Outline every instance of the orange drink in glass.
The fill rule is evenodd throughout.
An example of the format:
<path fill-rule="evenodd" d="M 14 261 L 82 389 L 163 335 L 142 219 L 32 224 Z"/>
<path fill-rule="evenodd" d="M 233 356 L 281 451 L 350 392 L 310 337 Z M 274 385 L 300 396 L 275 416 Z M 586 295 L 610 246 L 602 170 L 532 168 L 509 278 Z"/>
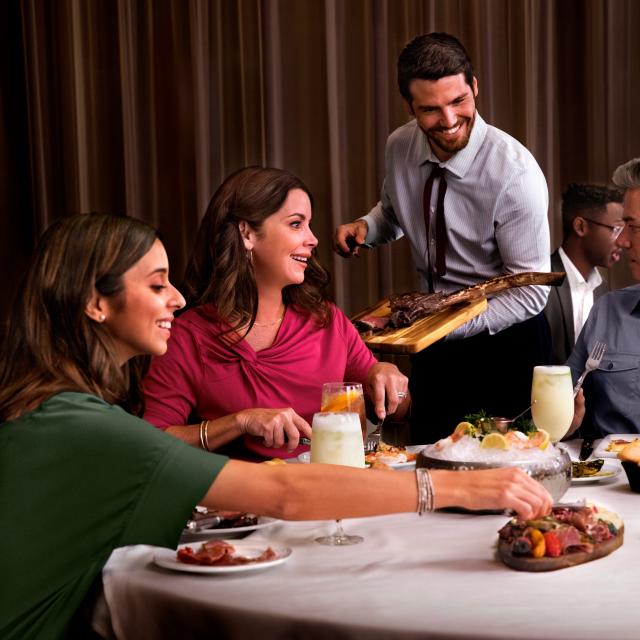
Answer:
<path fill-rule="evenodd" d="M 366 437 L 366 421 L 365 404 L 362 386 L 360 383 L 342 382 L 329 382 L 323 384 L 320 412 L 342 412 L 357 413 L 359 417 L 363 439 L 363 442 Z"/>

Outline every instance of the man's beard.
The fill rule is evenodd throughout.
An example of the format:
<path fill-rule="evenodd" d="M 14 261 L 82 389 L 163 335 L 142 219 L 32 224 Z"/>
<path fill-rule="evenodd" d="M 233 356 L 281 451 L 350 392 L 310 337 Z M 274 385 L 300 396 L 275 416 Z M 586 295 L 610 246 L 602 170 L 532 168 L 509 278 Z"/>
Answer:
<path fill-rule="evenodd" d="M 431 146 L 436 148 L 447 154 L 452 154 L 457 152 L 466 147 L 469 141 L 475 121 L 475 110 L 472 118 L 461 118 L 458 120 L 461 124 L 466 123 L 466 132 L 463 136 L 450 141 L 440 139 L 433 136 L 432 131 L 442 131 L 441 127 L 429 129 L 428 131 L 423 130 Z"/>

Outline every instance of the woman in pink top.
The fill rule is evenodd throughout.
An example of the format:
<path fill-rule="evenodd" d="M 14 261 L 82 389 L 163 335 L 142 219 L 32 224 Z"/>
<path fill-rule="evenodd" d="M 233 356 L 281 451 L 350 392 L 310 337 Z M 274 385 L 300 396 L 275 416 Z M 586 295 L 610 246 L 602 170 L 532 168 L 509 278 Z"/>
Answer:
<path fill-rule="evenodd" d="M 305 449 L 298 446 L 300 437 L 311 436 L 310 419 L 320 406 L 322 383 L 342 380 L 362 383 L 378 417 L 387 412 L 399 420 L 408 408 L 407 380 L 393 364 L 377 362 L 343 313 L 325 297 L 329 275 L 316 259 L 317 240 L 311 230 L 312 200 L 310 192 L 299 179 L 284 170 L 248 167 L 229 176 L 215 194 L 202 221 L 184 283 L 189 310 L 174 323 L 167 353 L 154 361 L 145 380 L 146 420 L 193 445 L 216 449 L 242 435 L 247 449 L 263 457 L 290 457 Z M 202 420 L 206 420 L 206 438 L 200 437 Z"/>

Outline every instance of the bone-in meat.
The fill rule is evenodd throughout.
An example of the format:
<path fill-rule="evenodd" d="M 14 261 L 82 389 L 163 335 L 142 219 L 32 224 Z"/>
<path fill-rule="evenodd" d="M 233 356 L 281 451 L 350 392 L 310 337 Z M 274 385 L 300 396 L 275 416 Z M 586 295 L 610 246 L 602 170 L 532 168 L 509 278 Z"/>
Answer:
<path fill-rule="evenodd" d="M 566 276 L 564 272 L 541 273 L 537 272 L 526 272 L 505 276 L 500 276 L 450 294 L 442 292 L 428 294 L 416 292 L 390 296 L 391 315 L 389 321 L 389 325 L 395 328 L 408 326 L 420 319 L 459 303 L 472 301 L 480 297 L 495 294 L 507 289 L 531 285 L 560 285 Z"/>

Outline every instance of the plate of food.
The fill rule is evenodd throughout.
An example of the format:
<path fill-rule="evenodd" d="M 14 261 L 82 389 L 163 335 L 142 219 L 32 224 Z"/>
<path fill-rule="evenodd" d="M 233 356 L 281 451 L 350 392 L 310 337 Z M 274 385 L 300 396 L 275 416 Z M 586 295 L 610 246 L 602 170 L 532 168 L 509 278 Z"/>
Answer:
<path fill-rule="evenodd" d="M 593 453 L 593 457 L 600 458 L 617 458 L 619 452 L 626 446 L 633 443 L 640 444 L 640 434 L 609 434 L 600 441 Z"/>
<path fill-rule="evenodd" d="M 613 552 L 622 545 L 624 536 L 624 524 L 619 516 L 600 505 L 586 504 L 582 505 L 555 505 L 550 515 L 533 520 L 525 521 L 515 517 L 500 529 L 497 550 L 497 558 L 510 568 L 521 571 L 536 572 L 559 570 L 601 558 Z"/>
<path fill-rule="evenodd" d="M 271 526 L 279 521 L 278 519 L 246 513 L 208 509 L 199 505 L 194 511 L 183 532 L 183 536 L 189 540 L 215 537 L 233 537 Z"/>
<path fill-rule="evenodd" d="M 186 544 L 179 545 L 177 550 L 165 549 L 158 549 L 153 556 L 154 563 L 160 567 L 176 571 L 205 574 L 224 574 L 251 571 L 272 567 L 283 563 L 290 557 L 292 550 L 284 546 L 265 543 L 253 543 L 246 541 L 235 541 L 231 543 L 225 540 L 215 539 L 203 543 L 197 547 Z"/>
<path fill-rule="evenodd" d="M 415 445 L 403 447 L 398 447 L 387 444 L 381 441 L 378 446 L 378 449 L 374 452 L 367 453 L 365 456 L 365 463 L 371 466 L 377 463 L 383 464 L 394 469 L 406 469 L 415 467 L 415 463 L 417 455 L 425 445 Z"/>
<path fill-rule="evenodd" d="M 414 468 L 417 454 L 425 445 L 416 445 L 404 447 L 395 447 L 381 442 L 377 451 L 365 454 L 365 463 L 369 466 L 375 463 L 381 463 L 395 469 Z M 306 463 L 310 463 L 311 453 L 308 451 L 300 454 L 297 458 L 299 462 Z"/>
<path fill-rule="evenodd" d="M 592 460 L 579 462 L 572 462 L 572 484 L 593 483 L 611 479 L 616 477 L 621 473 L 621 469 L 620 465 L 612 461 L 606 461 L 603 459 Z"/>

